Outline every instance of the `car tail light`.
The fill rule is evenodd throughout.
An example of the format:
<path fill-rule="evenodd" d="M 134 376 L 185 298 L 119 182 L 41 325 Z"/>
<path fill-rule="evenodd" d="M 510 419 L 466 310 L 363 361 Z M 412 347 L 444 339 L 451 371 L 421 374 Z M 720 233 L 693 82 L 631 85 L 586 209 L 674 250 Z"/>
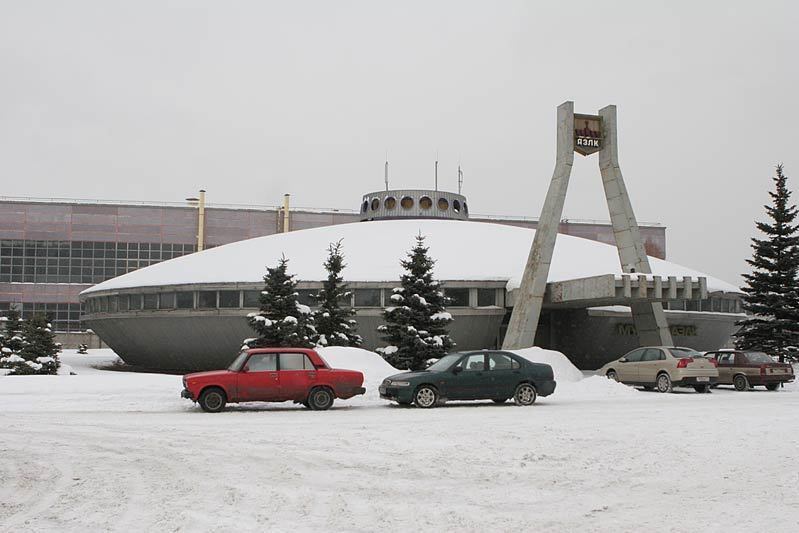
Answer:
<path fill-rule="evenodd" d="M 718 361 L 714 358 L 710 358 L 709 360 L 711 364 L 715 367 L 718 367 Z"/>
<path fill-rule="evenodd" d="M 760 375 L 765 375 L 766 373 L 766 366 L 767 365 L 763 364 L 761 365 L 760 366 Z"/>
<path fill-rule="evenodd" d="M 678 361 L 677 368 L 685 368 L 687 367 L 689 363 L 693 362 L 693 358 L 688 357 L 690 358 L 682 358 Z"/>

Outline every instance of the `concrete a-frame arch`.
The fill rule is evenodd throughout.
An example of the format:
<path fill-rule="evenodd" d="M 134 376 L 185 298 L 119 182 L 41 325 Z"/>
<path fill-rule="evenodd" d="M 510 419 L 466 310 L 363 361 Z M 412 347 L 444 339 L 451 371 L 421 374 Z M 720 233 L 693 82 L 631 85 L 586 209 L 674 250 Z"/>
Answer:
<path fill-rule="evenodd" d="M 578 115 L 577 119 L 585 121 L 587 130 L 590 124 L 599 124 L 599 131 L 582 131 L 576 136 L 574 106 L 570 100 L 560 105 L 557 110 L 557 148 L 556 165 L 544 203 L 503 344 L 503 349 L 518 349 L 533 345 L 543 303 L 547 281 L 573 163 L 575 150 L 586 156 L 598 151 L 599 165 L 622 270 L 626 273 L 650 274 L 651 270 L 639 229 L 623 179 L 618 158 L 616 107 L 611 105 L 600 110 L 597 116 Z M 640 345 L 674 345 L 661 302 L 644 301 L 631 304 L 632 315 Z"/>

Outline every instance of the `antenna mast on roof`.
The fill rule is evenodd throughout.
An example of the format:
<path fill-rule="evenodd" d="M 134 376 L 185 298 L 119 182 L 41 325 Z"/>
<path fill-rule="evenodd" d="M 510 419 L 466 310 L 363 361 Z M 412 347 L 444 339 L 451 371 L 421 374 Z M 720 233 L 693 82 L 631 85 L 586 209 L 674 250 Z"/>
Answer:
<path fill-rule="evenodd" d="M 434 190 L 437 191 L 438 189 L 438 153 L 437 151 L 436 158 L 434 167 L 434 171 L 435 185 Z"/>
<path fill-rule="evenodd" d="M 460 163 L 459 162 L 458 169 L 458 194 L 461 194 L 462 190 L 463 178 L 463 173 L 461 169 Z"/>
<path fill-rule="evenodd" d="M 384 174 L 385 186 L 387 192 L 389 189 L 389 174 L 388 176 L 389 170 L 389 163 L 387 159 L 387 151 L 386 154 L 386 158 L 384 170 Z"/>

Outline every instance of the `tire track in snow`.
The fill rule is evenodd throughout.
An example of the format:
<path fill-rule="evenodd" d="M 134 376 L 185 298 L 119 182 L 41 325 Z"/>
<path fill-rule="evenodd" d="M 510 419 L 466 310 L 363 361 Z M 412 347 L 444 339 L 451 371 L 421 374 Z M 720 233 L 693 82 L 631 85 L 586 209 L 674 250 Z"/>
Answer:
<path fill-rule="evenodd" d="M 16 532 L 28 530 L 37 520 L 53 508 L 58 500 L 65 494 L 72 478 L 72 471 L 68 463 L 59 461 L 45 461 L 31 457 L 31 442 L 18 442 L 24 439 L 18 438 L 16 445 L 12 444 L 12 449 L 23 450 L 29 455 L 20 461 L 19 456 L 3 454 L 4 462 L 10 460 L 19 461 L 15 469 L 18 473 L 17 479 L 22 481 L 22 486 L 16 482 L 17 488 L 11 495 L 6 490 L 2 497 L 3 502 L 13 501 L 9 516 L 5 517 L 0 525 L 0 531 Z"/>

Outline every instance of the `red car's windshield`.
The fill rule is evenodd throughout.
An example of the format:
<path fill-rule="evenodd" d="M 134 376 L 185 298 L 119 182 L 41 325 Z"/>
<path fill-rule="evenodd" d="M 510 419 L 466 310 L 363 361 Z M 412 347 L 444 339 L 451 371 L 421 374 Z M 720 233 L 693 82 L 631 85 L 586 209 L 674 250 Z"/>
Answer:
<path fill-rule="evenodd" d="M 234 371 L 239 371 L 241 368 L 248 355 L 246 351 L 242 351 L 234 360 L 229 366 L 227 370 Z"/>

